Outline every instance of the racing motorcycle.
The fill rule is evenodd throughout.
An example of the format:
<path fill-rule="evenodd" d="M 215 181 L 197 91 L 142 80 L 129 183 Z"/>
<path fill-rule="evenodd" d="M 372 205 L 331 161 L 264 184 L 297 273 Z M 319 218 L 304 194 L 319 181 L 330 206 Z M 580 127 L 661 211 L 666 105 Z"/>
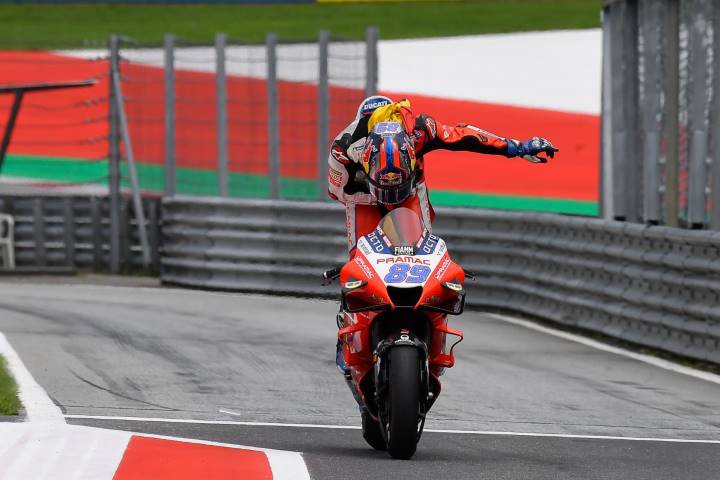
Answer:
<path fill-rule="evenodd" d="M 325 272 L 323 276 L 329 281 L 340 278 L 342 307 L 338 317 L 339 337 L 342 347 L 342 353 L 350 372 L 345 378 L 361 410 L 363 438 L 377 450 L 386 450 L 392 458 L 408 459 L 414 454 L 423 429 L 426 416 L 442 389 L 439 379 L 445 369 L 454 366 L 453 348 L 463 339 L 463 333 L 448 326 L 448 315 L 459 315 L 463 311 L 465 299 L 464 280 L 473 277 L 451 260 L 445 242 L 425 229 L 417 214 L 412 209 L 396 208 L 383 217 L 374 231 L 359 239 L 354 255 L 345 265 Z"/>

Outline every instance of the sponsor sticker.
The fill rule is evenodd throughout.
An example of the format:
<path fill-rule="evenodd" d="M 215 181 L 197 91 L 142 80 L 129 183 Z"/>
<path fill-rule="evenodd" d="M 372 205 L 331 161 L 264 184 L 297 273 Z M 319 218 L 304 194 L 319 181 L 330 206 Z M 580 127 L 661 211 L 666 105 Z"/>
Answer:
<path fill-rule="evenodd" d="M 378 236 L 376 232 L 372 232 L 365 236 L 367 237 L 372 249 L 376 252 L 380 253 L 384 251 L 384 247 L 383 243 Z"/>
<path fill-rule="evenodd" d="M 371 98 L 363 105 L 361 111 L 363 115 L 368 115 L 378 108 L 390 104 L 390 101 L 387 99 L 375 99 Z"/>
<path fill-rule="evenodd" d="M 438 248 L 438 249 L 436 253 L 439 256 L 443 255 L 445 252 L 447 248 L 445 243 L 443 242 Z"/>
<path fill-rule="evenodd" d="M 401 124 L 397 122 L 381 122 L 376 125 L 373 129 L 373 133 L 384 135 L 382 136 L 389 135 L 393 135 L 401 132 L 402 128 Z"/>
<path fill-rule="evenodd" d="M 394 257 L 388 256 L 390 257 L 378 258 L 376 261 L 377 264 L 388 264 L 405 263 L 414 264 L 431 265 L 430 260 L 407 256 L 402 256 Z"/>
<path fill-rule="evenodd" d="M 392 253 L 396 256 L 405 255 L 415 255 L 415 253 L 414 246 L 395 246 L 394 249 L 394 253 Z"/>
<path fill-rule="evenodd" d="M 431 138 L 435 138 L 437 133 L 436 130 L 436 126 L 435 122 L 432 118 L 428 117 L 425 121 L 427 127 Z"/>
<path fill-rule="evenodd" d="M 380 176 L 379 182 L 381 185 L 390 186 L 401 185 L 403 177 L 401 173 L 389 172 Z"/>
<path fill-rule="evenodd" d="M 331 167 L 329 169 L 329 180 L 331 184 L 335 186 L 340 187 L 342 182 L 342 172 L 339 171 Z"/>
<path fill-rule="evenodd" d="M 358 245 L 361 251 L 367 256 L 371 255 L 373 253 L 372 252 L 367 244 L 367 242 L 363 240 L 358 243 Z"/>
<path fill-rule="evenodd" d="M 466 127 L 477 132 L 479 135 L 480 140 L 484 143 L 488 143 L 489 140 L 487 136 L 492 134 L 482 129 L 472 125 L 467 125 Z"/>
<path fill-rule="evenodd" d="M 435 279 L 441 280 L 441 279 L 447 270 L 451 263 L 451 260 L 448 258 L 446 258 L 442 265 L 440 267 L 437 271 L 435 275 Z"/>
<path fill-rule="evenodd" d="M 363 257 L 356 256 L 354 261 L 356 262 L 368 279 L 370 279 L 374 278 L 374 275 L 371 269 L 365 262 L 362 258 Z"/>
<path fill-rule="evenodd" d="M 437 236 L 430 234 L 421 249 L 423 253 L 427 254 L 431 254 L 437 245 L 439 240 Z"/>

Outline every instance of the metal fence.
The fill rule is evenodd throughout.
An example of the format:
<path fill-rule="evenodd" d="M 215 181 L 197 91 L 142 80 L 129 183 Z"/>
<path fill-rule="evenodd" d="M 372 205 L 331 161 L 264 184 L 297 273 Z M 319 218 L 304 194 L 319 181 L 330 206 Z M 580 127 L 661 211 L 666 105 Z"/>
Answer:
<path fill-rule="evenodd" d="M 691 357 L 720 363 L 720 233 L 688 230 L 559 215 L 439 208 L 434 231 L 446 240 L 452 257 L 465 267 L 478 273 L 477 281 L 468 282 L 468 305 L 507 309 L 602 333 L 625 340 Z M 328 296 L 336 296 L 339 286 L 322 287 L 320 272 L 346 260 L 343 213 L 339 206 L 324 203 L 175 197 L 163 201 L 163 246 L 161 261 L 161 277 L 163 282 L 205 288 Z"/>
<path fill-rule="evenodd" d="M 603 154 L 602 206 L 605 218 L 692 228 L 720 229 L 720 102 L 720 53 L 720 8 L 720 3 L 712 0 L 605 0 L 603 14 L 604 47 L 602 136 Z"/>
<path fill-rule="evenodd" d="M 216 195 L 237 197 L 318 199 L 326 197 L 326 156 L 332 133 L 339 130 L 354 116 L 358 105 L 368 92 L 374 92 L 377 84 L 377 29 L 370 28 L 364 40 L 343 39 L 321 31 L 316 40 L 284 42 L 274 34 L 268 34 L 264 44 L 247 44 L 218 33 L 213 46 L 188 44 L 174 35 L 166 35 L 162 46 L 121 42 L 116 63 L 121 74 L 125 108 L 142 190 L 168 194 Z"/>
<path fill-rule="evenodd" d="M 2 195 L 0 199 L 0 213 L 11 215 L 14 220 L 14 245 L 17 271 L 30 270 L 51 271 L 55 269 L 79 269 L 99 271 L 107 271 L 112 269 L 111 256 L 110 203 L 108 196 L 48 196 Z M 137 225 L 129 197 L 123 197 L 120 202 L 119 231 L 119 270 L 125 272 L 145 270 L 137 230 Z M 151 254 L 150 271 L 158 272 L 159 260 L 159 228 L 160 200 L 147 198 L 143 202 Z"/>

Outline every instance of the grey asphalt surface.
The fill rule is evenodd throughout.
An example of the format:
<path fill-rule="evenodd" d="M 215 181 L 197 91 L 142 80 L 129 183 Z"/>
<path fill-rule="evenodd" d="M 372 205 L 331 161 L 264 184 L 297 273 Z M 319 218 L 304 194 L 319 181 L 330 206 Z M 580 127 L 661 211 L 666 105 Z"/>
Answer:
<path fill-rule="evenodd" d="M 107 283 L 98 278 L 74 279 L 72 286 L 63 278 L 6 278 L 0 278 L 0 326 L 35 378 L 66 414 L 332 425 L 359 425 L 357 409 L 334 365 L 336 303 L 325 301 L 157 288 L 150 280 L 125 281 L 126 286 L 96 286 L 83 283 Z M 483 314 L 467 312 L 452 323 L 464 331 L 466 340 L 456 348 L 457 363 L 443 378 L 443 391 L 428 419 L 427 428 L 490 431 L 720 440 L 720 386 L 528 329 Z M 365 446 L 358 430 L 73 419 L 73 423 L 304 452 L 312 478 L 565 478 L 720 478 L 720 444 L 644 442 L 621 440 L 425 433 L 416 456 L 409 462 L 393 461 Z"/>

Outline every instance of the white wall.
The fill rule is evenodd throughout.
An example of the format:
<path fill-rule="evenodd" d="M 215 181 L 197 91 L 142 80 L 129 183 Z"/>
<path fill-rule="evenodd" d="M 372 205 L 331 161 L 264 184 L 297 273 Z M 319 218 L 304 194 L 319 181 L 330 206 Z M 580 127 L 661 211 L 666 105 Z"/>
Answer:
<path fill-rule="evenodd" d="M 602 41 L 600 29 L 592 29 L 467 36 L 408 40 L 393 40 L 381 41 L 379 47 L 379 88 L 384 91 L 421 94 L 438 97 L 593 114 L 600 114 Z"/>

